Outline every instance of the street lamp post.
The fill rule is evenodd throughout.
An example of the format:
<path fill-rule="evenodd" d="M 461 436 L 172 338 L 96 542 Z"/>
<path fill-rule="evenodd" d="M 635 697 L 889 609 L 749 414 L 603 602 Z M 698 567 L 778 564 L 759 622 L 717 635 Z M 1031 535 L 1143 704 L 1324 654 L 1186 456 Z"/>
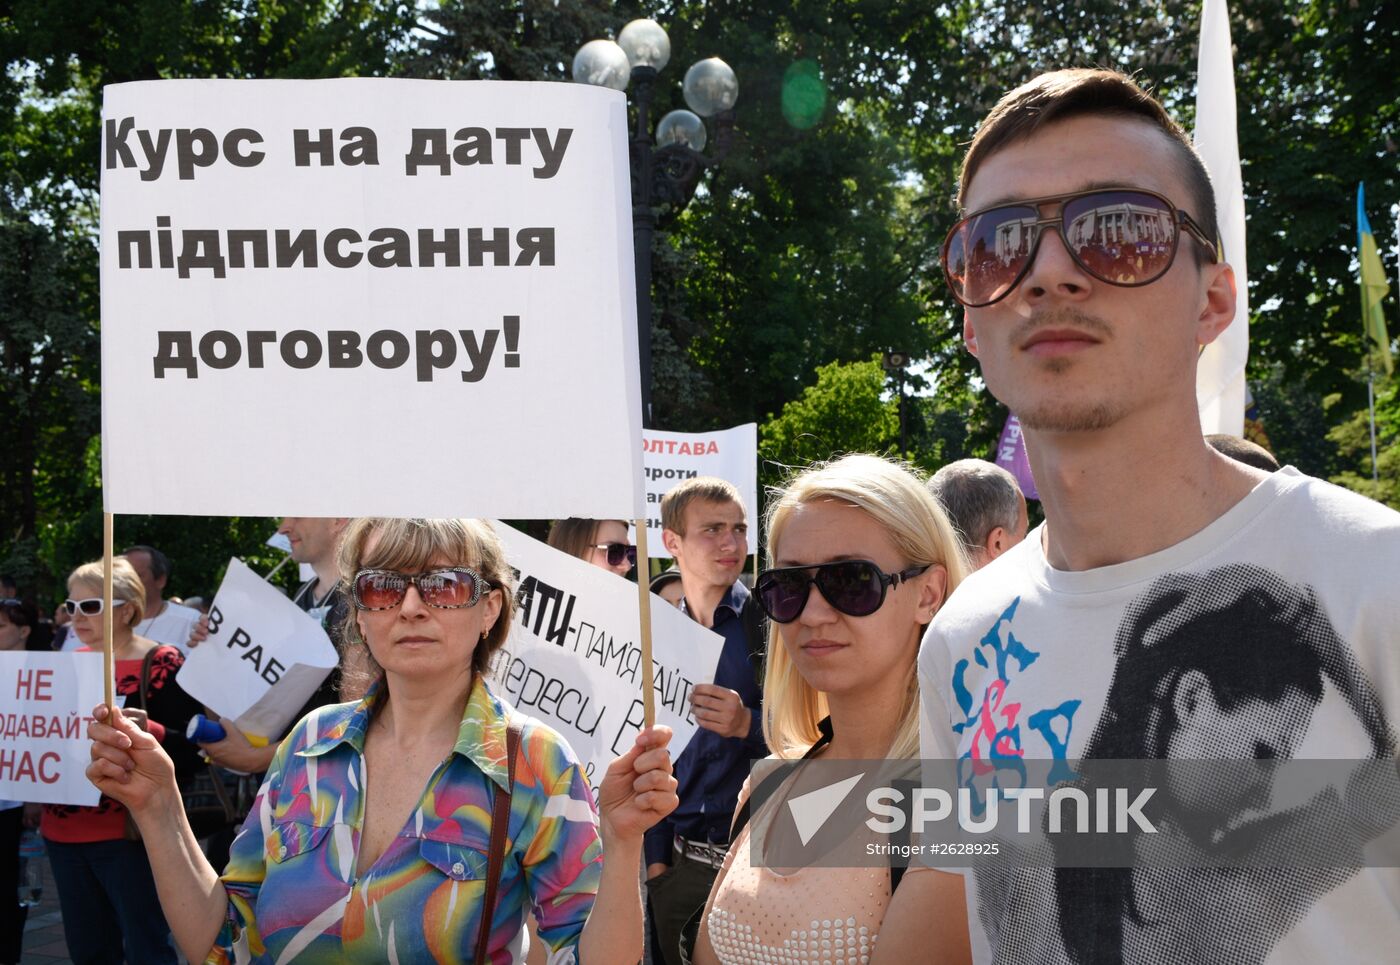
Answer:
<path fill-rule="evenodd" d="M 650 125 L 650 110 L 658 75 L 670 59 L 670 42 L 665 30 L 652 20 L 640 19 L 625 25 L 616 41 L 592 40 L 580 48 L 573 61 L 573 80 L 624 91 L 630 82 L 637 120 L 630 139 L 630 165 L 633 211 L 638 340 L 644 425 L 651 427 L 651 309 L 652 242 L 658 221 L 657 206 L 666 205 L 668 217 L 674 217 L 691 200 L 703 170 L 722 161 L 731 143 L 738 86 L 733 70 L 718 57 L 699 61 L 689 68 L 683 82 L 683 95 L 690 110 L 674 110 L 662 117 L 655 130 L 654 141 Z M 716 133 L 712 155 L 703 153 L 708 138 L 704 118 L 713 118 Z"/>
<path fill-rule="evenodd" d="M 898 408 L 898 415 L 900 435 L 900 448 L 902 457 L 908 459 L 908 453 L 906 439 L 905 390 L 906 371 L 910 363 L 910 358 L 907 353 L 892 351 L 886 351 L 883 357 L 883 367 L 888 372 L 897 374 Z"/>

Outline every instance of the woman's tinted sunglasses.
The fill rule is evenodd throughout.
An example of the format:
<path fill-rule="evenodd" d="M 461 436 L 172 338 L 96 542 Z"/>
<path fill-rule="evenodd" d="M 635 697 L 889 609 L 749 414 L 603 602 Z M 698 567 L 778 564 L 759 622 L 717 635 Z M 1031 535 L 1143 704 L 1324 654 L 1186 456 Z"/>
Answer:
<path fill-rule="evenodd" d="M 882 606 L 888 589 L 919 575 L 928 569 L 930 564 L 918 565 L 896 573 L 885 574 L 874 562 L 863 560 L 845 560 L 809 566 L 788 567 L 766 570 L 760 574 L 755 584 L 757 597 L 762 609 L 776 623 L 785 624 L 797 619 L 805 607 L 810 595 L 809 588 L 814 584 L 831 606 L 845 614 L 858 617 L 874 613 Z"/>
<path fill-rule="evenodd" d="M 626 559 L 630 565 L 635 566 L 637 558 L 637 549 L 635 545 L 613 542 L 614 543 L 593 544 L 591 549 L 606 550 L 606 561 L 608 566 L 619 566 Z"/>
<path fill-rule="evenodd" d="M 352 582 L 352 596 L 357 609 L 373 611 L 391 609 L 402 604 L 410 585 L 416 587 L 424 604 L 437 608 L 447 609 L 472 607 L 478 602 L 483 592 L 492 588 L 490 584 L 472 569 L 465 567 L 440 568 L 419 574 L 406 574 L 386 569 L 367 569 L 359 571 Z"/>

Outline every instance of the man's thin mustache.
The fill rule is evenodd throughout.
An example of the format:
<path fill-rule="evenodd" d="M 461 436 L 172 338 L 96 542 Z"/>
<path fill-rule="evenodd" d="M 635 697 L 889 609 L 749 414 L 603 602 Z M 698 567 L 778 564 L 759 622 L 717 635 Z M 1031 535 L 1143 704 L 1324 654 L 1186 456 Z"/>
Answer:
<path fill-rule="evenodd" d="M 1113 334 L 1112 328 L 1100 318 L 1069 308 L 1062 307 L 1034 313 L 1030 318 L 1019 324 L 1013 333 L 1012 342 L 1019 345 L 1041 330 L 1061 328 L 1072 328 L 1107 339 L 1111 338 Z"/>

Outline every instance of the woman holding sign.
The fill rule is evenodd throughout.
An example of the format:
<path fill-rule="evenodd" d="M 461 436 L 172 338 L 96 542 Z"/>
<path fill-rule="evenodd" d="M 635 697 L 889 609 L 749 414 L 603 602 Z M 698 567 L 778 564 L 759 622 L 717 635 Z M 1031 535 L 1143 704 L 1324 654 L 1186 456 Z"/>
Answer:
<path fill-rule="evenodd" d="M 759 574 L 754 593 L 773 624 L 767 660 L 764 735 L 776 758 L 790 760 L 824 757 L 835 760 L 916 758 L 919 746 L 916 659 L 923 630 L 967 571 L 956 536 L 941 509 L 918 479 L 899 465 L 873 456 L 855 455 L 797 474 L 770 506 L 767 528 L 770 568 Z M 780 871 L 760 867 L 750 847 L 747 782 L 741 794 L 731 845 L 700 920 L 694 958 L 697 965 L 746 965 L 751 962 L 800 960 L 837 963 L 926 961 L 932 948 L 955 952 L 969 940 L 956 877 L 912 868 L 903 876 L 886 867 L 804 868 Z M 811 790 L 800 771 L 755 813 L 753 821 L 766 827 L 781 808 L 774 805 Z"/>
<path fill-rule="evenodd" d="M 357 519 L 345 533 L 340 556 L 356 609 L 345 634 L 348 646 L 366 646 L 375 678 L 363 700 L 313 711 L 283 740 L 221 879 L 205 861 L 181 813 L 168 758 L 120 713 L 91 726 L 94 784 L 127 803 L 143 830 L 165 910 L 181 948 L 191 960 L 224 961 L 237 946 L 254 962 L 522 961 L 524 911 L 530 906 L 556 961 L 633 962 L 642 954 L 642 913 L 638 880 L 643 832 L 677 804 L 663 727 L 642 731 L 633 747 L 610 766 L 598 792 L 599 815 L 581 768 L 561 736 L 535 720 L 509 712 L 484 679 L 492 654 L 505 641 L 513 617 L 511 574 L 493 530 L 480 520 Z"/>
<path fill-rule="evenodd" d="M 63 915 L 64 934 L 72 959 L 78 963 L 122 962 L 123 954 L 129 962 L 176 963 L 144 848 L 133 837 L 128 814 L 119 801 L 107 796 L 94 807 L 45 805 L 41 823 Z M 187 722 L 201 707 L 174 682 L 184 658 L 176 648 L 135 635 L 134 628 L 144 617 L 146 590 L 134 568 L 122 557 L 113 560 L 113 652 L 115 660 L 115 693 L 125 697 L 129 726 L 156 747 L 168 741 L 174 776 L 184 783 L 198 763 L 195 749 L 182 736 Z M 103 564 L 99 561 L 80 566 L 70 575 L 64 608 L 72 620 L 72 631 L 83 644 L 81 652 L 103 647 Z M 180 795 L 175 791 L 175 806 L 183 812 Z"/>

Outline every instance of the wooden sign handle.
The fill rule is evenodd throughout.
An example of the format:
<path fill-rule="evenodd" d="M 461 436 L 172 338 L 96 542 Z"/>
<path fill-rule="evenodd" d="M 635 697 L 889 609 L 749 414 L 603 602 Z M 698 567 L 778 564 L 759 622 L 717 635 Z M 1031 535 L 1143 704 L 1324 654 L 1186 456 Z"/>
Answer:
<path fill-rule="evenodd" d="M 643 676 L 644 723 L 647 728 L 655 724 L 655 694 L 651 631 L 649 578 L 650 574 L 647 543 L 648 519 L 640 518 L 634 521 L 637 533 L 637 569 L 641 631 L 641 662 L 646 671 Z"/>
<path fill-rule="evenodd" d="M 103 512 L 103 529 L 104 549 L 103 553 L 104 577 L 103 581 L 104 677 L 104 691 L 105 703 L 109 709 L 109 715 L 114 709 L 114 661 L 113 638 L 114 618 L 113 609 L 113 561 L 114 557 L 113 514 L 109 512 Z"/>

